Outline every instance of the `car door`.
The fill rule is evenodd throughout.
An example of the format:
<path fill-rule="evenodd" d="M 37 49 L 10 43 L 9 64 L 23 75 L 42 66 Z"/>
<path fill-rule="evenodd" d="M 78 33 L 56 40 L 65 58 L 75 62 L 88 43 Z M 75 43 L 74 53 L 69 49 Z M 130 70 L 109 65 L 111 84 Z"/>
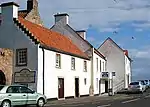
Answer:
<path fill-rule="evenodd" d="M 27 94 L 27 102 L 25 103 L 30 104 L 36 104 L 36 99 L 37 101 L 38 96 L 35 92 L 27 87 L 23 86 L 21 88 L 21 93 Z"/>
<path fill-rule="evenodd" d="M 25 99 L 24 101 L 25 97 L 24 99 L 25 95 L 21 94 L 20 91 L 20 87 L 18 86 L 9 86 L 6 92 L 9 100 L 10 100 L 12 105 L 24 105 L 25 103 Z"/>

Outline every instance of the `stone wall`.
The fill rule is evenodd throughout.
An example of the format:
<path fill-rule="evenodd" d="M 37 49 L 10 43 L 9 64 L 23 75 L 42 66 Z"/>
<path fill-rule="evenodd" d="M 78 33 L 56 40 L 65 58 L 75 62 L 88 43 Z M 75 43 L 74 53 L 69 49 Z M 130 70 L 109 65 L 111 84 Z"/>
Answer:
<path fill-rule="evenodd" d="M 3 48 L 1 48 L 0 51 L 0 71 L 1 69 L 4 73 L 6 78 L 6 84 L 11 84 L 12 80 L 12 76 L 13 62 L 13 51 L 9 49 Z"/>

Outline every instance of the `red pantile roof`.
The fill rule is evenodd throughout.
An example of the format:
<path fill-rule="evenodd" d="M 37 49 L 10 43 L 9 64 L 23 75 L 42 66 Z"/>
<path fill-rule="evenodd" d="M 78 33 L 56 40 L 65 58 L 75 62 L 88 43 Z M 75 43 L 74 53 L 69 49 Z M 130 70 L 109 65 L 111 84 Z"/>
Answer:
<path fill-rule="evenodd" d="M 23 17 L 21 18 L 25 18 L 27 15 L 28 13 L 25 9 L 24 11 L 20 11 L 18 12 L 18 16 Z"/>
<path fill-rule="evenodd" d="M 56 32 L 52 31 L 51 30 L 38 25 L 26 20 L 21 17 L 19 17 L 18 20 L 22 25 L 32 33 L 35 38 L 39 40 L 40 44 L 46 45 L 47 46 L 51 48 L 53 48 L 66 52 L 77 55 L 78 56 L 80 56 L 84 58 L 88 58 L 88 56 L 83 52 L 75 45 L 73 44 L 71 40 L 63 35 L 60 34 Z"/>

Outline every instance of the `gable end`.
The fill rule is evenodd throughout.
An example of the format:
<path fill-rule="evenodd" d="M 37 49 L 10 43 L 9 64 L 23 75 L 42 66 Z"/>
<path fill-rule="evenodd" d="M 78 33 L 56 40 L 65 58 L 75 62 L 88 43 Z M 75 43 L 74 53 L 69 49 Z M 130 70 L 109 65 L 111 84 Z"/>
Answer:
<path fill-rule="evenodd" d="M 20 23 L 19 20 L 18 20 L 15 18 L 13 18 L 14 23 L 28 36 L 32 41 L 33 42 L 36 44 L 39 44 L 40 43 L 38 39 L 36 37 L 35 39 L 35 35 L 34 37 L 33 34 L 26 28 L 25 27 L 25 26 Z"/>

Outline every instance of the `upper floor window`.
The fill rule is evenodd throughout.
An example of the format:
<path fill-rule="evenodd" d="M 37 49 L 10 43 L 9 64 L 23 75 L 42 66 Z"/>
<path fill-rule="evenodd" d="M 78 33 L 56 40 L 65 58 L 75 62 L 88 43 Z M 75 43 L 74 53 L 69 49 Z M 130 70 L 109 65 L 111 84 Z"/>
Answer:
<path fill-rule="evenodd" d="M 101 71 L 101 59 L 100 61 L 100 73 Z"/>
<path fill-rule="evenodd" d="M 75 70 L 75 58 L 72 57 L 71 60 L 71 69 L 74 70 Z"/>
<path fill-rule="evenodd" d="M 87 69 L 87 61 L 84 61 L 84 70 L 86 73 Z"/>
<path fill-rule="evenodd" d="M 84 83 L 86 86 L 87 82 L 87 79 L 85 77 L 84 79 Z"/>
<path fill-rule="evenodd" d="M 96 58 L 97 68 L 97 72 L 98 70 L 98 58 Z"/>
<path fill-rule="evenodd" d="M 16 65 L 19 66 L 27 66 L 27 48 L 23 48 L 25 49 L 16 49 Z"/>
<path fill-rule="evenodd" d="M 61 55 L 60 54 L 56 54 L 56 67 L 59 68 L 61 67 Z"/>
<path fill-rule="evenodd" d="M 103 71 L 105 71 L 105 65 L 103 61 Z"/>

